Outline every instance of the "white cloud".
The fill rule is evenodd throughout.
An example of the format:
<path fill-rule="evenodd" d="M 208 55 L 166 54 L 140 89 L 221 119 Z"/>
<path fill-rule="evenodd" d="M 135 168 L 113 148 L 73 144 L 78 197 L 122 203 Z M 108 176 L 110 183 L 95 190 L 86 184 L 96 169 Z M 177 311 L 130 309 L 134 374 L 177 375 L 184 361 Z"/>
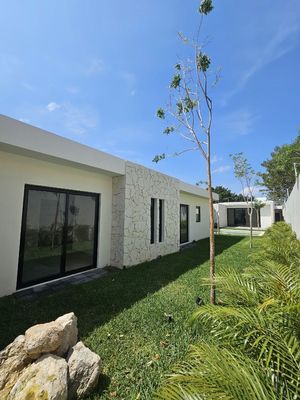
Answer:
<path fill-rule="evenodd" d="M 290 24 L 286 24 L 281 27 L 276 26 L 276 31 L 271 34 L 271 39 L 266 43 L 261 44 L 255 49 L 250 52 L 251 59 L 255 60 L 242 74 L 238 80 L 236 86 L 224 96 L 221 102 L 225 107 L 231 98 L 245 87 L 254 75 L 266 66 L 281 58 L 294 49 L 299 43 L 298 39 L 300 28 L 299 22 Z"/>
<path fill-rule="evenodd" d="M 131 72 L 127 71 L 121 71 L 120 73 L 120 77 L 128 84 L 132 86 L 136 84 L 137 80 L 137 78 L 135 74 Z"/>
<path fill-rule="evenodd" d="M 231 170 L 231 166 L 229 165 L 224 165 L 219 167 L 218 167 L 213 170 L 212 173 L 214 174 L 219 173 L 223 173 L 228 171 Z"/>
<path fill-rule="evenodd" d="M 76 136 L 82 136 L 86 134 L 91 130 L 95 128 L 97 124 L 97 118 L 91 110 L 87 109 L 81 109 L 69 103 L 65 103 L 63 107 L 63 125 L 66 131 Z"/>
<path fill-rule="evenodd" d="M 95 59 L 92 59 L 86 69 L 86 75 L 91 76 L 99 75 L 100 74 L 104 72 L 105 66 L 103 60 L 98 58 L 93 58 Z"/>
<path fill-rule="evenodd" d="M 22 87 L 29 91 L 35 91 L 36 89 L 34 86 L 26 82 L 22 82 Z"/>
<path fill-rule="evenodd" d="M 55 102 L 50 102 L 46 107 L 49 112 L 52 112 L 62 107 L 61 106 L 61 105 Z"/>
<path fill-rule="evenodd" d="M 67 92 L 71 94 L 78 94 L 80 90 L 79 89 L 77 86 L 68 86 L 66 89 Z"/>
<path fill-rule="evenodd" d="M 227 114 L 221 118 L 217 122 L 219 131 L 231 137 L 242 136 L 250 134 L 253 131 L 255 124 L 259 118 L 258 115 L 253 114 L 251 111 L 246 108 L 242 108 Z"/>
<path fill-rule="evenodd" d="M 223 158 L 216 155 L 213 155 L 211 159 L 211 164 L 214 164 L 218 162 L 223 160 Z"/>
<path fill-rule="evenodd" d="M 50 102 L 47 106 L 35 105 L 27 105 L 16 111 L 19 113 L 19 119 L 32 124 L 41 128 L 61 134 L 72 139 L 77 139 L 89 135 L 96 127 L 98 123 L 98 114 L 91 107 L 84 105 L 79 106 L 70 102 L 65 102 L 58 104 L 54 102 Z"/>

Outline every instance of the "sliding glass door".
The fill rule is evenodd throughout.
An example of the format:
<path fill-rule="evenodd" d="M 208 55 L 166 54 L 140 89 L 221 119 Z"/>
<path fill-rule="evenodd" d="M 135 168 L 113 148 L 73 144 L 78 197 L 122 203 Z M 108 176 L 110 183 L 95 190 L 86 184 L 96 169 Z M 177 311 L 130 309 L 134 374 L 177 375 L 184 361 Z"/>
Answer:
<path fill-rule="evenodd" d="M 21 288 L 60 277 L 87 269 L 95 267 L 97 262 L 97 245 L 99 198 L 98 194 L 25 185 L 21 239 L 17 288 Z"/>

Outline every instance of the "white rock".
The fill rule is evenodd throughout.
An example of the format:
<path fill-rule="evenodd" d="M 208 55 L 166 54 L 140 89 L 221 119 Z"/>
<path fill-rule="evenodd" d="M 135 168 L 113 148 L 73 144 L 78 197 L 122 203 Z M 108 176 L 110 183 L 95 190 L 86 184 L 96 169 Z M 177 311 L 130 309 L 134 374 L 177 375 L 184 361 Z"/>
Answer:
<path fill-rule="evenodd" d="M 35 325 L 28 329 L 25 333 L 25 350 L 30 357 L 34 359 L 38 358 L 41 354 L 53 352 L 59 348 L 63 341 L 63 331 L 62 327 L 58 322 L 53 321 L 48 323 Z"/>
<path fill-rule="evenodd" d="M 24 350 L 25 339 L 24 335 L 20 335 L 10 344 L 6 348 L 0 352 L 0 391 L 3 389 L 5 385 L 12 386 L 16 380 L 21 370 L 31 361 Z"/>
<path fill-rule="evenodd" d="M 97 384 L 99 377 L 100 373 L 101 361 L 100 357 L 85 346 L 82 342 L 78 342 L 69 352 L 67 358 L 69 370 L 69 376 L 68 387 L 69 393 L 68 398 L 71 399 L 76 398 L 80 399 L 91 391 Z"/>
<path fill-rule="evenodd" d="M 76 344 L 78 339 L 77 318 L 73 312 L 66 314 L 58 318 L 57 318 L 55 322 L 61 325 L 63 330 L 63 334 L 62 341 L 59 347 L 55 352 L 56 355 L 63 356 L 66 352 L 67 354 L 68 350 Z"/>
<path fill-rule="evenodd" d="M 65 360 L 57 356 L 49 354 L 46 354 L 32 364 L 25 368 L 12 389 L 7 399 L 12 400 L 36 399 L 43 400 L 67 400 L 68 395 L 67 382 L 68 368 Z"/>

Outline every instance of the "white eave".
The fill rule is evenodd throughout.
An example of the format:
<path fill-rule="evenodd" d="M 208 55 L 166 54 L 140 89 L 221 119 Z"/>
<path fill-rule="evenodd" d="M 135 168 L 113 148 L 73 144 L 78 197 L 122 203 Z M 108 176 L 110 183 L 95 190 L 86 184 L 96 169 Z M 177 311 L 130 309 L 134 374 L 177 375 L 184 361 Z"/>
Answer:
<path fill-rule="evenodd" d="M 189 184 L 185 182 L 181 181 L 179 181 L 180 189 L 180 191 L 202 197 L 207 198 L 208 198 L 208 191 L 195 185 Z M 220 198 L 219 197 L 217 193 L 213 193 L 213 200 L 217 200 L 216 201 Z"/>
<path fill-rule="evenodd" d="M 27 155 L 49 161 L 53 161 L 60 162 L 64 164 L 72 164 L 80 167 L 94 169 L 110 175 L 125 175 L 125 161 L 119 158 L 104 152 L 89 147 L 49 132 L 11 118 L 6 116 L 0 115 L 0 149 L 20 154 Z"/>

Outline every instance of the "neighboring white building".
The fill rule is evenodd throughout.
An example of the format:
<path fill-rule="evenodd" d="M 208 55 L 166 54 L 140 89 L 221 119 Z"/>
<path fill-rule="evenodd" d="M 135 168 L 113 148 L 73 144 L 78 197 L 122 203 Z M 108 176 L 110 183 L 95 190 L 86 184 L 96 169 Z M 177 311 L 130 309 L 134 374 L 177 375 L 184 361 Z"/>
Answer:
<path fill-rule="evenodd" d="M 130 266 L 178 251 L 181 244 L 209 237 L 208 195 L 206 190 L 183 182 L 177 179 L 75 142 L 4 116 L 0 116 L 0 182 L 1 186 L 0 207 L 0 296 L 7 295 L 23 288 L 97 267 L 115 266 L 120 268 Z"/>
<path fill-rule="evenodd" d="M 221 203 L 214 204 L 215 218 L 215 223 L 219 222 L 219 227 L 249 227 L 250 225 L 249 216 L 247 210 L 247 202 L 225 202 Z M 271 226 L 274 222 L 282 220 L 282 207 L 275 205 L 274 201 L 264 201 L 265 205 L 259 210 L 258 217 L 255 208 L 253 211 L 252 221 L 253 227 L 259 227 L 263 229 L 266 229 Z"/>
<path fill-rule="evenodd" d="M 298 239 L 300 240 L 300 174 L 297 178 L 293 189 L 285 203 L 283 209 L 283 213 L 285 221 L 290 224 L 292 228 L 296 234 Z"/>

